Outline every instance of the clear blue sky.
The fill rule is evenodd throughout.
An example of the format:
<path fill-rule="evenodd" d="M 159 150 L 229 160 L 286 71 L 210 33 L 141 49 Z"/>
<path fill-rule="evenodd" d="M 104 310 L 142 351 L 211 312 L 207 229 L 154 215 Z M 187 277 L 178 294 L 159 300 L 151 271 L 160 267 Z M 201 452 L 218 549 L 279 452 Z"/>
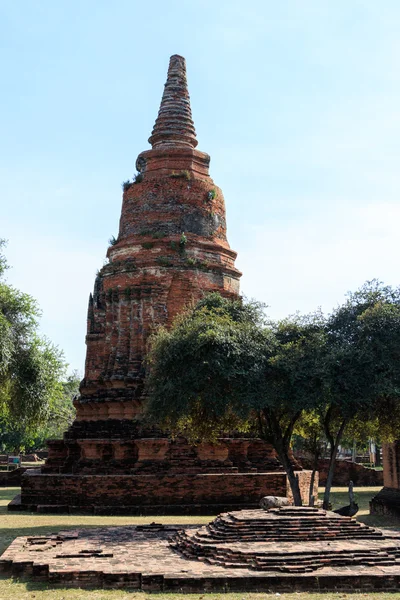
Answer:
<path fill-rule="evenodd" d="M 149 147 L 147 141 L 156 117 L 171 53 L 186 56 L 192 107 L 200 148 L 211 155 L 211 174 L 226 196 L 229 243 L 239 253 L 237 265 L 243 271 L 242 292 L 267 303 L 271 317 L 282 317 L 297 310 L 307 312 L 321 305 L 326 312 L 343 300 L 346 292 L 375 277 L 393 285 L 399 285 L 400 158 L 400 3 L 396 0 L 335 0 L 168 0 L 139 1 L 131 0 L 25 0 L 21 2 L 0 1 L 0 180 L 1 206 L 0 237 L 8 238 L 9 282 L 37 298 L 43 311 L 41 331 L 64 350 L 71 368 L 83 369 L 87 301 L 96 270 L 102 266 L 109 237 L 117 234 L 121 202 L 121 182 L 133 176 L 137 153 Z"/>

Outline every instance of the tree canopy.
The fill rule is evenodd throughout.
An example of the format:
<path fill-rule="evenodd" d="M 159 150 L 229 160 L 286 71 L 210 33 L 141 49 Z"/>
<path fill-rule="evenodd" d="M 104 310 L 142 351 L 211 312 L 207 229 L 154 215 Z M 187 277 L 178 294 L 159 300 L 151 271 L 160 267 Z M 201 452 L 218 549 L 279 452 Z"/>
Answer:
<path fill-rule="evenodd" d="M 179 316 L 171 330 L 160 327 L 152 338 L 148 359 L 149 375 L 146 383 L 151 393 L 147 407 L 147 417 L 154 422 L 163 425 L 173 431 L 183 431 L 190 439 L 203 438 L 214 439 L 223 428 L 238 427 L 240 421 L 244 427 L 249 410 L 248 399 L 256 396 L 264 359 L 263 350 L 269 343 L 268 337 L 261 326 L 264 318 L 261 305 L 254 303 L 244 304 L 239 301 L 229 301 L 216 294 L 210 294 L 202 300 L 190 311 Z"/>
<path fill-rule="evenodd" d="M 192 309 L 179 318 L 171 329 L 160 328 L 152 338 L 148 361 L 149 371 L 148 381 L 149 401 L 147 407 L 148 418 L 174 431 L 188 434 L 193 439 L 216 438 L 223 430 L 256 428 L 261 437 L 273 444 L 287 472 L 296 502 L 301 503 L 299 488 L 289 453 L 294 424 L 303 410 L 318 401 L 321 395 L 323 361 L 321 361 L 324 335 L 319 316 L 305 317 L 296 316 L 277 323 L 267 322 L 260 304 L 252 302 L 247 304 L 241 300 L 228 300 L 215 293 L 207 296 Z"/>
<path fill-rule="evenodd" d="M 147 418 L 161 426 L 195 439 L 216 439 L 223 430 L 256 428 L 259 436 L 273 444 L 288 476 L 296 505 L 302 502 L 290 455 L 290 445 L 295 426 L 302 420 L 304 430 L 308 418 L 317 443 L 318 421 L 330 445 L 332 470 L 328 478 L 325 503 L 328 499 L 337 449 L 346 428 L 358 421 L 379 422 L 386 433 L 395 436 L 398 430 L 386 415 L 399 413 L 400 379 L 400 292 L 373 280 L 348 297 L 345 303 L 326 317 L 319 312 L 306 316 L 296 315 L 277 322 L 267 320 L 259 303 L 224 299 L 218 294 L 210 294 L 176 320 L 171 329 L 161 328 L 151 338 L 148 362 L 148 393 Z"/>
<path fill-rule="evenodd" d="M 51 409 L 63 396 L 62 380 L 65 376 L 66 365 L 61 351 L 45 338 L 38 336 L 38 320 L 40 313 L 37 303 L 32 297 L 7 284 L 4 277 L 8 266 L 2 250 L 5 244 L 4 240 L 0 240 L 0 417 L 3 427 L 18 429 L 25 432 L 32 431 L 39 426 L 44 424 L 50 415 Z"/>

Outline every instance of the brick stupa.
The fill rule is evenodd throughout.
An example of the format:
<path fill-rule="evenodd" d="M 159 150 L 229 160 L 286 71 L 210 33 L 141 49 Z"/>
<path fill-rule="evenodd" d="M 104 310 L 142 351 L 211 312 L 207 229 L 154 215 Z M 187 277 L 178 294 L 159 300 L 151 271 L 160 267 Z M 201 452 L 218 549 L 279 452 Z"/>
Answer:
<path fill-rule="evenodd" d="M 197 150 L 196 135 L 191 113 L 184 58 L 176 55 L 171 58 L 159 113 L 149 141 L 152 148 L 141 153 L 136 162 L 138 173 L 133 183 L 125 183 L 118 239 L 107 250 L 109 262 L 100 271 L 89 299 L 86 366 L 79 397 L 76 401 L 76 419 L 62 440 L 48 441 L 49 455 L 46 464 L 39 470 L 30 470 L 23 478 L 21 498 L 13 501 L 8 508 L 44 511 L 84 511 L 98 513 L 156 513 L 209 512 L 257 506 L 260 498 L 266 494 L 287 495 L 286 476 L 271 446 L 255 438 L 222 437 L 217 444 L 200 444 L 192 447 L 183 439 L 172 440 L 162 431 L 144 431 L 139 424 L 143 404 L 144 364 L 147 338 L 156 324 L 170 324 L 178 312 L 208 291 L 217 291 L 227 297 L 238 297 L 240 272 L 235 268 L 236 253 L 230 249 L 226 235 L 226 220 L 223 194 L 209 176 L 209 155 Z M 300 485 L 307 500 L 309 473 L 297 466 Z"/>

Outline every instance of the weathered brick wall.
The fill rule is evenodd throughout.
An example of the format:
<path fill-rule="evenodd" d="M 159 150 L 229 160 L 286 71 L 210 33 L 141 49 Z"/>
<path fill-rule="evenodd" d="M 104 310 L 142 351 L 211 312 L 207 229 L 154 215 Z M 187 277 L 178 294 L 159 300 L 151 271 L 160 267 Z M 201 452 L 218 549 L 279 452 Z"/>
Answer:
<path fill-rule="evenodd" d="M 44 475 L 28 476 L 24 478 L 22 501 L 25 504 L 65 504 L 65 498 L 68 497 L 68 503 L 75 506 L 106 505 L 143 506 L 193 504 L 249 504 L 258 503 L 262 496 L 271 493 L 282 496 L 286 494 L 286 476 L 280 472 L 271 474 L 237 474 L 231 475 L 221 474 L 185 475 L 180 474 L 169 476 L 161 475 L 141 475 L 137 476 L 123 475 L 91 475 L 76 477 L 72 475 Z"/>
<path fill-rule="evenodd" d="M 105 434 L 103 438 L 73 438 L 64 440 L 48 440 L 49 458 L 42 470 L 46 473 L 67 473 L 72 471 L 76 474 L 116 473 L 162 473 L 167 474 L 178 473 L 182 474 L 216 472 L 228 473 L 233 472 L 262 472 L 283 471 L 273 446 L 257 438 L 221 438 L 218 443 L 201 443 L 197 445 L 191 445 L 183 438 L 151 437 L 114 438 Z M 301 471 L 301 466 L 293 459 L 293 467 Z"/>
<path fill-rule="evenodd" d="M 225 213 L 222 193 L 208 176 L 200 181 L 190 172 L 190 180 L 174 177 L 172 171 L 167 175 L 147 179 L 147 172 L 142 182 L 132 185 L 124 194 L 119 236 L 117 243 L 109 248 L 108 255 L 111 263 L 101 269 L 95 284 L 94 293 L 89 302 L 86 369 L 84 382 L 81 387 L 82 399 L 76 404 L 77 419 L 110 418 L 133 418 L 140 406 L 138 402 L 142 392 L 143 364 L 148 336 L 156 324 L 170 324 L 177 313 L 187 305 L 198 300 L 205 292 L 218 291 L 227 296 L 238 295 L 240 274 L 234 267 L 235 252 L 231 251 L 225 237 Z M 209 199 L 208 194 L 212 191 L 216 196 Z M 185 244 L 181 244 L 183 231 L 185 236 Z M 107 402 L 101 407 L 98 402 Z"/>
<path fill-rule="evenodd" d="M 336 460 L 334 477 L 333 482 L 333 486 L 348 486 L 350 481 L 359 486 L 376 486 L 383 485 L 383 472 L 368 468 L 360 464 L 345 460 Z M 320 485 L 325 485 L 326 483 L 329 465 L 328 459 L 321 459 L 318 463 L 319 481 Z M 301 463 L 305 468 L 310 469 L 313 462 L 301 457 Z"/>
<path fill-rule="evenodd" d="M 303 504 L 308 505 L 310 501 L 310 491 L 311 471 L 307 470 L 295 472 L 298 479 L 300 491 L 303 502 Z M 316 473 L 315 476 L 312 494 L 314 496 L 314 500 L 318 500 L 318 486 L 319 484 L 318 473 Z M 293 496 L 288 479 L 287 478 L 286 485 L 286 495 L 291 503 L 293 503 Z"/>
<path fill-rule="evenodd" d="M 21 484 L 22 475 L 26 472 L 27 468 L 25 467 L 21 467 L 8 471 L 0 471 L 0 486 L 5 487 L 20 486 Z"/>
<path fill-rule="evenodd" d="M 285 473 L 259 473 L 176 475 L 167 476 L 163 475 L 89 475 L 77 477 L 73 475 L 48 475 L 37 473 L 33 476 L 31 470 L 23 479 L 22 504 L 27 506 L 50 505 L 62 507 L 67 504 L 72 507 L 112 507 L 117 511 L 123 507 L 136 509 L 145 508 L 150 515 L 153 508 L 158 512 L 176 507 L 184 507 L 192 512 L 200 512 L 214 506 L 216 510 L 223 510 L 234 507 L 246 507 L 257 506 L 261 498 L 266 495 L 286 496 L 289 491 Z M 304 500 L 308 501 L 309 472 L 302 472 L 298 477 Z"/>

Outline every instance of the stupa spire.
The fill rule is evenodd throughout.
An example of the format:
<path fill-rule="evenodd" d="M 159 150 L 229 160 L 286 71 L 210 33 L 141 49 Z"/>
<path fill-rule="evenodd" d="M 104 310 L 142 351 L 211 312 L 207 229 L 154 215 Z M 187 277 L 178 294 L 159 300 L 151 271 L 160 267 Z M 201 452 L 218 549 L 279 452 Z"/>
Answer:
<path fill-rule="evenodd" d="M 189 92 L 188 91 L 186 73 L 186 61 L 182 56 L 174 55 L 170 59 L 168 73 L 163 95 L 158 115 L 149 142 L 153 148 L 157 148 L 169 146 L 195 148 L 198 144 L 191 112 Z"/>

